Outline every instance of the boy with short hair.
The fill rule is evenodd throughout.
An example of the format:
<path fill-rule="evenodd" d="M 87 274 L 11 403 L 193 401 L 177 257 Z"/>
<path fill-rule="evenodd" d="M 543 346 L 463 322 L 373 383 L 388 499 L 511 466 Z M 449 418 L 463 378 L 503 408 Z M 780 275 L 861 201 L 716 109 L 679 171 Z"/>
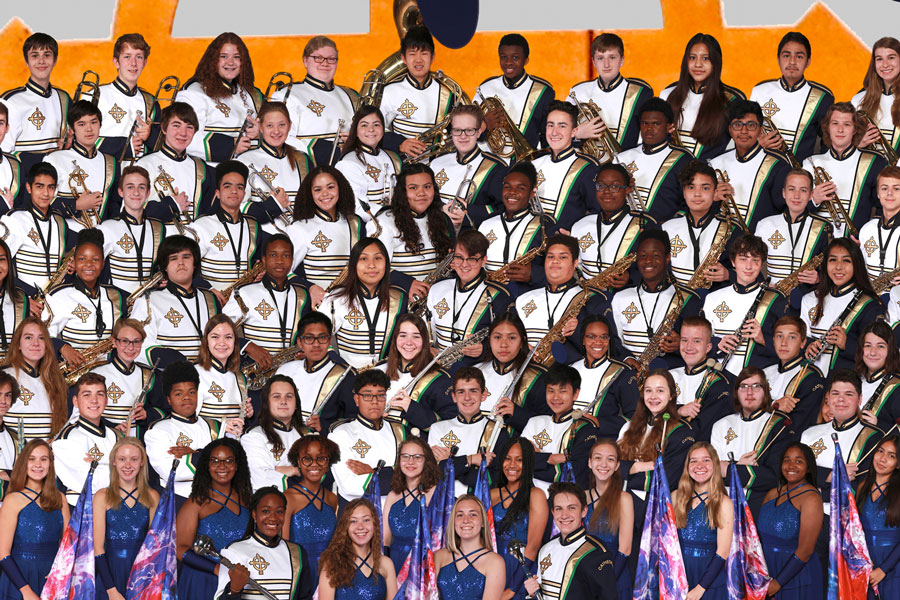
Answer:
<path fill-rule="evenodd" d="M 8 152 L 0 152 L 0 200 L 0 214 L 5 214 L 14 208 L 15 201 L 20 191 L 22 173 L 20 160 Z M 9 130 L 9 112 L 7 106 L 0 101 L 0 147 Z"/>
<path fill-rule="evenodd" d="M 898 254 L 900 247 L 900 238 L 894 235 L 900 220 L 900 167 L 890 165 L 881 170 L 877 177 L 877 192 L 882 214 L 866 222 L 860 229 L 858 240 L 868 269 L 869 277 L 873 280 L 879 276 L 897 269 L 900 265 Z"/>

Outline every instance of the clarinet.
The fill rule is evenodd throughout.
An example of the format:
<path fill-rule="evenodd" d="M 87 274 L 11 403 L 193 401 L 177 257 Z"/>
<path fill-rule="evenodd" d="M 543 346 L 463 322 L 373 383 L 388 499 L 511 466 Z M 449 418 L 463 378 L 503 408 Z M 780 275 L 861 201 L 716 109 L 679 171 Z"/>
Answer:
<path fill-rule="evenodd" d="M 862 289 L 857 289 L 850 301 L 837 318 L 816 341 L 821 342 L 819 349 L 808 361 L 812 365 L 818 358 L 832 347 L 832 344 L 825 341 L 828 332 L 833 328 L 841 325 L 852 310 L 854 306 L 866 291 Z"/>
<path fill-rule="evenodd" d="M 890 373 L 886 373 L 872 395 L 866 403 L 862 406 L 861 411 L 872 411 L 877 401 L 882 393 L 886 388 L 892 378 Z"/>

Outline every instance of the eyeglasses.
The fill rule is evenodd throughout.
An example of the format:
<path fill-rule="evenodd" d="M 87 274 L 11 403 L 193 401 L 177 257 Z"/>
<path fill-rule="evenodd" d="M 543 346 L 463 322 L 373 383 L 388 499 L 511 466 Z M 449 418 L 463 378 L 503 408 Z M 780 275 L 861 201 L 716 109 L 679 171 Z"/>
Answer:
<path fill-rule="evenodd" d="M 386 402 L 387 394 L 385 393 L 378 394 L 360 393 L 355 394 L 362 400 L 366 402 Z"/>
<path fill-rule="evenodd" d="M 230 457 L 225 459 L 221 459 L 214 457 L 210 457 L 209 462 L 210 466 L 217 466 L 221 464 L 228 466 L 233 466 L 237 463 L 234 457 Z"/>
<path fill-rule="evenodd" d="M 141 339 L 137 339 L 115 338 L 116 342 L 126 347 L 138 347 L 142 344 L 143 340 Z"/>
<path fill-rule="evenodd" d="M 330 334 L 321 334 L 317 336 L 311 335 L 304 335 L 300 338 L 302 342 L 308 344 L 312 344 L 317 342 L 321 344 L 326 344 L 330 342 L 331 336 Z"/>
<path fill-rule="evenodd" d="M 312 55 L 310 56 L 315 62 L 315 63 L 320 65 L 326 63 L 329 65 L 335 65 L 338 61 L 338 57 L 326 57 L 319 55 Z"/>
<path fill-rule="evenodd" d="M 595 186 L 597 191 L 601 192 L 610 191 L 614 193 L 618 192 L 627 188 L 626 185 L 617 184 L 613 184 L 607 185 L 608 184 L 597 183 Z"/>
<path fill-rule="evenodd" d="M 425 458 L 425 454 L 412 454 L 404 453 L 400 455 L 400 460 L 406 462 L 422 462 Z"/>
<path fill-rule="evenodd" d="M 763 388 L 762 384 L 758 383 L 751 384 L 740 384 L 737 389 L 745 392 L 749 390 L 758 391 L 762 390 Z"/>
<path fill-rule="evenodd" d="M 467 136 L 474 136 L 479 129 L 473 128 L 451 128 L 451 135 L 459 137 L 464 135 Z"/>
<path fill-rule="evenodd" d="M 326 466 L 330 459 L 326 456 L 321 455 L 314 457 L 308 455 L 301 457 L 300 462 L 305 466 L 310 467 L 314 462 L 319 466 Z"/>
<path fill-rule="evenodd" d="M 479 261 L 485 257 L 483 256 L 463 257 L 458 255 L 454 255 L 451 262 L 459 264 L 460 263 L 467 266 L 474 266 Z"/>
<path fill-rule="evenodd" d="M 601 341 L 609 341 L 611 337 L 607 334 L 601 335 L 588 334 L 584 334 L 584 339 L 588 341 L 600 340 Z"/>
<path fill-rule="evenodd" d="M 737 131 L 742 129 L 746 129 L 748 131 L 753 131 L 757 130 L 760 126 L 759 122 L 751 121 L 753 122 L 732 121 L 729 126 L 732 130 Z"/>

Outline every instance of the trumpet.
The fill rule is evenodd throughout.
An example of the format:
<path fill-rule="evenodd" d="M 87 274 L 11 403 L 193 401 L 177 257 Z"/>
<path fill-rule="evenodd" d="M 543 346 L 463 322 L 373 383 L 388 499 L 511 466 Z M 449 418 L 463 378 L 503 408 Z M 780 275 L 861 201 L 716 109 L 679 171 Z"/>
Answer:
<path fill-rule="evenodd" d="M 457 209 L 465 212 L 473 200 L 477 186 L 474 180 L 469 176 L 473 167 L 470 163 L 466 168 L 465 178 L 461 181 L 454 197 L 444 203 L 448 205 L 451 211 Z M 455 226 L 456 233 L 458 233 L 462 223 Z"/>
<path fill-rule="evenodd" d="M 77 86 L 73 97 L 73 101 L 77 101 L 86 99 L 82 96 L 86 96 L 88 101 L 95 106 L 97 106 L 100 98 L 99 81 L 99 76 L 95 71 L 87 70 L 83 74 L 82 79 Z"/>
<path fill-rule="evenodd" d="M 334 159 L 337 147 L 340 139 L 340 135 L 342 130 L 345 123 L 345 119 L 339 119 L 337 129 L 335 133 L 333 138 L 332 143 L 331 153 L 329 158 L 328 165 L 331 166 L 334 164 Z"/>
<path fill-rule="evenodd" d="M 153 186 L 161 202 L 170 192 L 174 197 L 175 193 L 174 179 L 167 173 L 162 165 L 158 165 L 158 169 L 160 174 L 157 178 L 153 180 Z M 195 230 L 187 225 L 193 221 L 191 209 L 187 208 L 179 212 L 173 222 L 179 234 L 188 236 L 192 238 L 196 241 L 199 241 L 199 237 Z"/>
<path fill-rule="evenodd" d="M 581 151 L 599 159 L 602 165 L 611 162 L 616 155 L 622 151 L 621 147 L 607 125 L 607 127 L 599 139 L 590 139 L 584 140 Z M 579 110 L 580 116 L 578 120 L 578 124 L 593 120 L 601 117 L 600 110 L 592 101 L 587 103 L 579 102 L 574 92 L 571 92 L 569 96 Z"/>
<path fill-rule="evenodd" d="M 265 176 L 262 175 L 255 167 L 253 163 L 249 163 L 248 168 L 250 172 L 247 183 L 254 195 L 259 196 L 263 201 L 269 194 L 274 198 L 276 195 L 276 190 Z M 279 215 L 279 219 L 283 222 L 285 227 L 292 224 L 292 218 L 288 211 L 282 211 Z M 265 190 L 259 188 L 253 184 L 254 179 L 258 179 L 264 186 Z"/>
<path fill-rule="evenodd" d="M 72 161 L 74 169 L 69 175 L 68 179 L 68 183 L 70 190 L 76 201 L 83 195 L 87 194 L 91 194 L 85 183 L 86 175 L 82 169 L 78 165 L 76 160 Z M 100 217 L 95 209 L 86 209 L 82 211 L 80 216 L 76 214 L 73 218 L 86 229 L 93 228 L 100 224 Z"/>
<path fill-rule="evenodd" d="M 153 106 L 163 101 L 169 102 L 170 104 L 176 101 L 178 91 L 180 88 L 180 79 L 174 75 L 170 75 L 163 78 L 160 82 L 153 98 L 153 102 L 151 105 L 151 111 Z M 162 144 L 164 136 L 160 133 L 157 138 L 153 150 L 158 151 Z M 151 124 L 160 125 L 158 121 Z"/>
<path fill-rule="evenodd" d="M 782 137 L 782 144 L 778 151 L 785 156 L 792 168 L 802 168 L 802 164 L 796 157 L 791 150 L 786 141 Z M 778 130 L 771 118 L 767 116 L 763 116 L 762 130 L 766 133 L 778 132 Z"/>
<path fill-rule="evenodd" d="M 479 88 L 476 92 L 476 96 L 481 96 L 482 100 L 480 104 L 476 103 L 485 115 L 490 112 L 501 111 L 502 117 L 501 123 L 495 128 L 488 130 L 486 139 L 491 152 L 503 158 L 510 158 L 514 157 L 516 161 L 525 160 L 530 160 L 537 151 L 531 145 L 509 116 L 500 100 L 496 95 L 486 99 Z M 505 150 L 509 146 L 510 150 Z"/>
<path fill-rule="evenodd" d="M 725 214 L 747 234 L 751 232 L 732 194 L 725 194 L 722 209 Z M 719 169 L 715 169 L 718 181 L 722 183 L 730 183 L 730 178 L 727 172 Z"/>
<path fill-rule="evenodd" d="M 883 156 L 889 165 L 896 165 L 898 162 L 898 154 L 894 147 L 889 143 L 878 125 L 868 113 L 862 110 L 858 110 L 857 114 L 865 119 L 868 125 L 874 126 L 880 135 L 869 147 L 875 152 Z"/>
<path fill-rule="evenodd" d="M 272 102 L 273 100 L 272 93 L 273 87 L 275 94 L 286 88 L 284 98 L 284 102 L 290 94 L 294 81 L 291 73 L 282 71 L 283 72 L 277 72 L 272 75 L 265 91 L 265 97 L 267 101 Z"/>
<path fill-rule="evenodd" d="M 842 202 L 836 194 L 832 193 L 825 201 L 824 204 L 830 216 L 836 232 L 845 224 L 848 230 L 852 236 L 858 236 L 858 230 L 851 220 L 849 215 Z M 814 164 L 814 184 L 819 185 L 832 180 L 828 172 L 822 167 Z"/>

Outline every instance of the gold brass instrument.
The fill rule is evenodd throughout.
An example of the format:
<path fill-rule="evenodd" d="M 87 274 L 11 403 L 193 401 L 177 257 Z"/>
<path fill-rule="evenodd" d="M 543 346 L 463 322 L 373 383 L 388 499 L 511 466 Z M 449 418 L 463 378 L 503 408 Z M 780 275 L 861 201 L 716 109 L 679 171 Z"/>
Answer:
<path fill-rule="evenodd" d="M 892 288 L 891 281 L 899 276 L 900 276 L 900 267 L 893 270 L 883 273 L 871 280 L 874 291 L 879 295 L 886 293 Z"/>
<path fill-rule="evenodd" d="M 53 318 L 53 312 L 46 300 L 46 296 L 47 292 L 60 283 L 64 278 L 74 259 L 75 247 L 64 254 L 57 269 L 51 275 L 45 284 L 38 290 L 33 299 L 37 302 L 41 303 L 46 309 L 48 313 L 48 318 L 44 321 L 45 325 L 49 325 Z"/>
<path fill-rule="evenodd" d="M 237 151 L 242 137 L 246 134 L 246 132 L 253 124 L 251 120 L 255 114 L 252 103 L 247 101 L 247 92 L 242 86 L 240 89 L 239 95 L 246 112 L 246 116 L 237 136 L 236 135 L 234 146 L 230 155 L 230 159 L 234 159 L 238 153 Z"/>
<path fill-rule="evenodd" d="M 221 292 L 227 300 L 231 295 L 235 288 L 254 281 L 265 272 L 265 264 L 261 261 L 258 262 L 246 271 L 241 274 L 237 279 L 225 288 L 221 290 Z"/>
<path fill-rule="evenodd" d="M 86 70 L 83 75 L 82 79 L 77 86 L 73 99 L 74 102 L 85 99 L 95 106 L 97 106 L 100 98 L 100 79 L 97 72 L 90 70 Z"/>
<path fill-rule="evenodd" d="M 576 318 L 590 297 L 590 291 L 586 286 L 584 280 L 578 282 L 582 289 L 582 291 L 576 294 L 563 314 L 549 330 L 536 346 L 534 354 L 534 361 L 548 367 L 553 364 L 554 360 L 551 350 L 553 342 L 559 342 L 565 339 L 563 331 L 567 322 L 571 319 Z"/>
<path fill-rule="evenodd" d="M 161 163 L 158 167 L 160 175 L 153 180 L 153 186 L 161 202 L 168 195 L 174 196 L 175 192 L 174 179 L 165 170 Z M 184 235 L 190 237 L 196 241 L 199 241 L 199 237 L 195 230 L 188 225 L 194 220 L 190 207 L 180 211 L 173 221 L 173 223 L 180 235 Z"/>
<path fill-rule="evenodd" d="M 387 57 L 375 68 L 367 72 L 360 90 L 360 106 L 373 106 L 380 107 L 384 86 L 402 78 L 407 74 L 408 70 L 402 59 L 399 50 Z M 416 0 L 394 0 L 393 15 L 399 38 L 403 39 L 410 28 L 423 22 Z"/>
<path fill-rule="evenodd" d="M 540 203 L 536 196 L 529 199 L 529 207 L 532 213 L 538 217 L 540 225 L 541 245 L 528 251 L 521 256 L 503 265 L 497 270 L 488 272 L 486 276 L 487 280 L 505 284 L 509 282 L 508 272 L 511 265 L 520 265 L 524 266 L 529 264 L 538 256 L 546 250 L 547 238 L 544 227 L 544 222 Z"/>
<path fill-rule="evenodd" d="M 274 93 L 278 93 L 285 88 L 284 102 L 290 94 L 294 81 L 291 73 L 282 71 L 283 72 L 277 72 L 272 75 L 265 91 L 265 97 L 268 102 L 273 102 L 273 97 L 272 92 L 274 87 Z"/>
<path fill-rule="evenodd" d="M 852 236 L 858 236 L 858 230 L 851 220 L 847 211 L 842 202 L 836 194 L 832 193 L 823 203 L 829 214 L 836 233 L 845 223 L 848 230 Z M 813 165 L 814 169 L 814 184 L 817 186 L 832 180 L 827 171 L 821 166 Z"/>
<path fill-rule="evenodd" d="M 617 278 L 627 271 L 636 260 L 637 256 L 636 252 L 632 252 L 618 259 L 611 265 L 593 277 L 584 282 L 585 287 L 601 289 L 607 289 L 611 287 L 611 283 L 613 279 Z"/>
<path fill-rule="evenodd" d="M 472 102 L 459 83 L 447 75 L 441 70 L 437 70 L 431 74 L 434 79 L 449 89 L 453 94 L 455 99 L 454 106 L 463 105 L 470 105 Z"/>
<path fill-rule="evenodd" d="M 824 253 L 819 253 L 798 268 L 776 284 L 771 287 L 785 296 L 788 296 L 799 284 L 799 275 L 803 272 L 817 269 L 824 259 Z"/>
<path fill-rule="evenodd" d="M 778 148 L 778 152 L 785 156 L 792 168 L 802 168 L 802 164 L 793 153 L 787 143 L 782 136 L 782 143 L 780 148 Z M 763 118 L 762 129 L 764 133 L 770 133 L 774 132 L 778 133 L 778 130 L 771 118 L 764 115 Z"/>
<path fill-rule="evenodd" d="M 721 209 L 732 222 L 741 227 L 745 234 L 750 234 L 751 232 L 732 194 L 725 194 Z M 715 169 L 716 175 L 720 183 L 730 183 L 730 178 L 727 172 L 719 169 Z"/>
<path fill-rule="evenodd" d="M 486 140 L 491 152 L 503 158 L 514 158 L 514 161 L 530 160 L 537 151 L 533 148 L 506 111 L 501 101 L 496 95 L 489 98 L 485 97 L 479 88 L 476 92 L 476 96 L 481 96 L 482 103 L 475 103 L 485 115 L 490 112 L 500 111 L 503 117 L 499 127 L 487 130 Z M 512 148 L 507 151 L 505 147 Z"/>
<path fill-rule="evenodd" d="M 157 104 L 164 102 L 172 103 L 176 101 L 178 92 L 180 88 L 180 79 L 174 75 L 170 75 L 163 78 L 160 82 L 152 101 L 151 108 Z M 161 130 L 154 144 L 153 151 L 158 151 L 162 145 L 164 137 Z M 154 122 L 151 124 L 160 125 L 160 122 Z"/>
<path fill-rule="evenodd" d="M 85 181 L 86 175 L 82 169 L 78 165 L 76 160 L 72 160 L 74 170 L 69 174 L 68 183 L 70 190 L 76 201 L 83 195 L 91 193 L 86 186 Z M 93 228 L 100 224 L 100 217 L 95 209 L 86 209 L 74 215 L 74 219 L 86 229 Z"/>
<path fill-rule="evenodd" d="M 445 258 L 425 277 L 424 281 L 429 287 L 447 275 L 450 271 L 450 267 L 454 254 L 452 248 Z M 408 307 L 408 312 L 416 314 L 422 317 L 427 308 L 426 305 L 426 297 L 422 297 L 414 296 Z"/>
<path fill-rule="evenodd" d="M 426 148 L 420 153 L 405 160 L 409 164 L 430 160 L 436 157 L 453 151 L 454 148 L 448 130 L 451 121 L 449 113 L 436 124 L 419 134 L 414 138 L 426 144 Z"/>
<path fill-rule="evenodd" d="M 638 381 L 642 384 L 649 370 L 649 366 L 653 359 L 663 354 L 661 347 L 662 340 L 671 333 L 675 323 L 684 307 L 684 299 L 680 288 L 675 285 L 675 305 L 669 310 L 647 345 L 642 352 L 638 359 L 639 366 L 638 375 Z"/>
<path fill-rule="evenodd" d="M 303 351 L 299 345 L 295 345 L 284 349 L 272 355 L 272 363 L 269 369 L 263 370 L 258 363 L 254 362 L 244 367 L 242 371 L 247 380 L 247 386 L 249 390 L 254 391 L 261 389 L 265 386 L 268 381 L 282 365 L 297 359 Z"/>
<path fill-rule="evenodd" d="M 130 293 L 126 299 L 126 304 L 129 310 L 133 307 L 134 303 L 141 297 L 157 288 L 164 277 L 164 273 L 160 270 L 152 277 L 143 282 L 140 286 Z"/>
<path fill-rule="evenodd" d="M 248 168 L 250 174 L 248 178 L 247 184 L 251 189 L 254 195 L 258 196 L 261 200 L 265 200 L 267 196 L 271 196 L 275 198 L 277 192 L 267 178 L 262 175 L 255 167 L 253 163 L 249 163 Z M 285 227 L 291 225 L 293 221 L 290 212 L 283 210 L 278 217 Z M 254 185 L 254 180 L 259 180 L 266 190 L 264 190 Z"/>
<path fill-rule="evenodd" d="M 334 159 L 336 152 L 340 139 L 340 135 L 346 120 L 339 118 L 336 132 L 332 140 L 332 146 L 328 164 L 331 167 L 334 163 Z"/>
<path fill-rule="evenodd" d="M 869 125 L 874 126 L 879 133 L 879 138 L 872 143 L 869 148 L 884 157 L 889 165 L 896 165 L 898 162 L 898 153 L 894 148 L 887 140 L 880 128 L 871 116 L 866 112 L 858 109 L 857 114 L 863 117 Z"/>
<path fill-rule="evenodd" d="M 107 356 L 113 349 L 113 337 L 108 337 L 87 348 L 79 351 L 85 361 L 80 367 L 72 367 L 64 361 L 60 363 L 60 368 L 63 373 L 66 385 L 70 387 L 76 383 L 80 377 L 97 367 L 107 363 Z"/>
<path fill-rule="evenodd" d="M 714 238 L 712 246 L 685 287 L 694 290 L 701 288 L 709 288 L 712 282 L 706 278 L 705 271 L 716 263 L 725 249 L 729 240 L 732 229 L 731 226 L 718 231 Z"/>
<path fill-rule="evenodd" d="M 620 145 L 608 126 L 599 139 L 585 139 L 581 148 L 581 152 L 588 154 L 598 159 L 602 165 L 608 163 L 622 150 Z M 601 117 L 600 110 L 592 101 L 587 103 L 579 102 L 574 92 L 571 92 L 569 97 L 575 104 L 579 111 L 578 125 Z"/>

